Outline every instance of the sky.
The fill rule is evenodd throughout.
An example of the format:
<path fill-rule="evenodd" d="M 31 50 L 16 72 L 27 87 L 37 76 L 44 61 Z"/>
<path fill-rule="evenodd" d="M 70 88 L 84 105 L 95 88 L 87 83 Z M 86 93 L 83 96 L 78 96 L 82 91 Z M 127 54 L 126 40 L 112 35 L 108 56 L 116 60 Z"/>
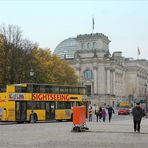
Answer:
<path fill-rule="evenodd" d="M 4 24 L 8 25 L 10 24 L 19 26 L 23 32 L 23 37 L 28 39 L 39 44 L 43 48 L 50 48 L 52 52 L 60 42 L 70 37 L 75 37 L 80 34 L 87 34 L 92 33 L 92 17 L 94 17 L 94 33 L 102 33 L 107 36 L 111 41 L 109 48 L 111 54 L 115 51 L 122 51 L 122 55 L 125 57 L 133 57 L 135 60 L 137 57 L 137 50 L 139 47 L 140 51 L 139 59 L 148 59 L 148 1 L 144 0 L 119 0 L 121 1 L 113 0 L 51 0 L 0 0 L 0 24 Z"/>

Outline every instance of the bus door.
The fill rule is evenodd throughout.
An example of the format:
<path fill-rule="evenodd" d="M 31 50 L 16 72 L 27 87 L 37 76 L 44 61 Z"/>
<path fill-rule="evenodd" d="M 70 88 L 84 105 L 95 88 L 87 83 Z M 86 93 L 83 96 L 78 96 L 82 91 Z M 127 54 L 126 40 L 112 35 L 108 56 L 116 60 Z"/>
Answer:
<path fill-rule="evenodd" d="M 16 121 L 26 121 L 27 119 L 26 111 L 27 109 L 26 102 L 16 101 L 15 105 L 16 109 Z"/>
<path fill-rule="evenodd" d="M 55 120 L 55 102 L 46 102 L 46 120 Z"/>

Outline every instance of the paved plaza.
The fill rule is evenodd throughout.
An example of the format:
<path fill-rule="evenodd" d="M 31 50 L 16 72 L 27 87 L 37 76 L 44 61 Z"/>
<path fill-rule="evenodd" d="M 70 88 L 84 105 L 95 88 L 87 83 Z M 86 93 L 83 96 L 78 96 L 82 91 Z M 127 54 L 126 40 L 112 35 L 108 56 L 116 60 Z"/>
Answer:
<path fill-rule="evenodd" d="M 148 148 L 148 119 L 144 119 L 142 120 L 141 129 L 141 133 L 134 133 L 133 130 L 133 124 L 132 119 L 130 116 L 129 118 L 122 120 L 115 120 L 113 119 L 111 123 L 105 122 L 107 123 L 98 122 L 98 123 L 94 121 L 92 122 L 87 122 L 87 126 L 89 127 L 89 131 L 87 132 L 83 132 L 77 133 L 71 132 L 72 126 L 73 126 L 72 122 L 64 122 L 48 123 L 26 124 L 3 124 L 3 122 L 0 126 L 0 148 L 56 148 L 141 148 Z"/>

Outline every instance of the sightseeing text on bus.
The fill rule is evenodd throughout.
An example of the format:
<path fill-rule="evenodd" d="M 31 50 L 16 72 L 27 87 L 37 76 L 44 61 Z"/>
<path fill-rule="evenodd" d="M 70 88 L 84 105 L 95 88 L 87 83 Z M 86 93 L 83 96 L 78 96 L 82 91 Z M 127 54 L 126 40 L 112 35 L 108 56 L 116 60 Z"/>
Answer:
<path fill-rule="evenodd" d="M 32 99 L 36 101 L 69 101 L 69 99 L 70 99 L 68 94 L 40 94 L 34 93 L 36 94 L 32 94 Z"/>

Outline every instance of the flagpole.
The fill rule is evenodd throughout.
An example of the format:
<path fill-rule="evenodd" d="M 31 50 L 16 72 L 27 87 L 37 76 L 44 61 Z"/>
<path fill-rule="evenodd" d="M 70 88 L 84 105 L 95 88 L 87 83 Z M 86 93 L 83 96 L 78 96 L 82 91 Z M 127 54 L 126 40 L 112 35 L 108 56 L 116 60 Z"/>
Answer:
<path fill-rule="evenodd" d="M 94 21 L 94 17 L 92 15 L 92 35 L 94 32 L 94 28 L 95 22 Z"/>
<path fill-rule="evenodd" d="M 139 47 L 137 47 L 137 59 L 139 59 L 140 51 Z"/>

